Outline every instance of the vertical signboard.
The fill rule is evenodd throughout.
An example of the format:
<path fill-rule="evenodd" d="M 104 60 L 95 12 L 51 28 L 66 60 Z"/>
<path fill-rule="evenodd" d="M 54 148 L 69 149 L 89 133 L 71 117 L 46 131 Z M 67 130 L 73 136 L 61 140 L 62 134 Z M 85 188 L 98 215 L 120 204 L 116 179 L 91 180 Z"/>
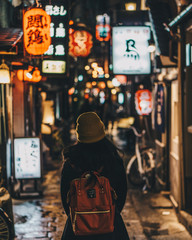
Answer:
<path fill-rule="evenodd" d="M 37 137 L 32 137 L 30 138 L 15 138 L 14 141 L 14 174 L 16 179 L 36 179 L 41 178 L 41 160 L 40 143 L 40 139 Z"/>
<path fill-rule="evenodd" d="M 164 88 L 163 84 L 158 84 L 157 87 L 157 89 L 155 97 L 155 128 L 160 131 L 158 132 L 164 133 L 165 131 L 165 95 Z"/>
<path fill-rule="evenodd" d="M 51 0 L 43 0 L 42 3 L 44 8 L 47 13 L 47 14 L 51 16 L 50 32 L 51 40 L 51 45 L 50 45 L 48 50 L 44 53 L 46 60 L 43 60 L 42 65 L 42 72 L 48 74 L 64 74 L 66 71 L 67 56 L 68 50 L 68 26 L 69 22 L 68 15 L 68 0 L 59 0 L 55 1 Z"/>
<path fill-rule="evenodd" d="M 110 17 L 105 13 L 106 14 L 96 16 L 96 39 L 100 41 L 109 41 L 111 36 L 110 35 L 110 29 L 111 31 L 110 24 Z"/>
<path fill-rule="evenodd" d="M 112 32 L 112 47 L 113 69 L 113 74 L 125 74 L 129 75 L 146 74 L 151 74 L 151 66 L 150 53 L 148 50 L 149 43 L 148 42 L 150 39 L 150 28 L 146 26 L 120 26 L 116 27 L 113 27 Z"/>

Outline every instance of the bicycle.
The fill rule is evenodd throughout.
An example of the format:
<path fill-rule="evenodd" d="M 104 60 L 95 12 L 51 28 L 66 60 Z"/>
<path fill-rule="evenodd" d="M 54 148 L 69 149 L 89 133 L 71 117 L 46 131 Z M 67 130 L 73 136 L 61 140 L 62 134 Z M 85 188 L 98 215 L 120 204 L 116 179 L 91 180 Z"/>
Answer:
<path fill-rule="evenodd" d="M 4 187 L 0 187 L 0 196 L 1 200 L 0 215 L 0 240 L 13 240 L 14 238 L 15 233 L 14 232 L 14 224 L 10 217 L 12 215 L 12 211 L 10 207 L 11 205 L 11 198 L 6 188 Z M 5 210 L 6 207 L 6 212 Z"/>
<path fill-rule="evenodd" d="M 146 148 L 140 149 L 140 146 L 139 141 L 145 134 L 145 130 L 141 131 L 143 132 L 139 134 L 135 127 L 131 126 L 130 125 L 129 129 L 132 129 L 136 137 L 135 146 L 135 155 L 133 155 L 127 165 L 126 172 L 129 182 L 133 185 L 137 187 L 142 187 L 143 190 L 150 189 L 152 189 L 155 183 L 155 160 L 154 155 L 155 157 L 155 152 L 153 148 Z"/>
<path fill-rule="evenodd" d="M 12 228 L 12 222 L 11 220 L 5 211 L 1 208 L 0 209 L 0 239 L 3 240 L 11 240 L 13 239 Z"/>

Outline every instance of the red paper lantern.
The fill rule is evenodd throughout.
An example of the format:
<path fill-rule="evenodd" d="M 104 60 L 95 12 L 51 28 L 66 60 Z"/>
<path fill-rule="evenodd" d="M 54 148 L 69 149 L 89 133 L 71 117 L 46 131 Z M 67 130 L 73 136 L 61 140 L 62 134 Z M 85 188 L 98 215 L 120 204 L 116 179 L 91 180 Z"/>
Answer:
<path fill-rule="evenodd" d="M 42 9 L 40 8 L 33 8 L 32 10 L 26 11 L 23 17 L 23 25 L 24 41 L 24 45 L 26 50 L 29 54 L 36 55 L 41 55 L 45 53 L 48 49 L 51 43 L 50 30 L 51 17 Z"/>
<path fill-rule="evenodd" d="M 152 102 L 152 95 L 150 91 L 146 89 L 142 89 L 144 90 L 138 90 L 135 94 L 135 100 L 136 110 L 139 115 L 149 115 L 151 113 L 153 105 Z"/>
<path fill-rule="evenodd" d="M 89 55 L 92 47 L 93 46 L 92 35 L 88 32 L 84 30 L 77 30 L 73 32 L 69 35 L 69 54 L 74 57 L 85 57 Z"/>

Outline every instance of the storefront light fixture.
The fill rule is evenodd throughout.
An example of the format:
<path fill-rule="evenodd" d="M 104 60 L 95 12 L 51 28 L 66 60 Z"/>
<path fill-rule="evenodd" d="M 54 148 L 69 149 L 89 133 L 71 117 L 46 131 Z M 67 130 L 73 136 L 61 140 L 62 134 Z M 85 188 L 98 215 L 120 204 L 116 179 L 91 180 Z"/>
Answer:
<path fill-rule="evenodd" d="M 2 60 L 2 64 L 0 66 L 0 84 L 9 84 L 11 81 L 9 69 L 9 67 L 5 64 L 4 60 Z"/>
<path fill-rule="evenodd" d="M 135 11 L 136 9 L 136 3 L 132 2 L 128 2 L 130 3 L 125 3 L 125 10 L 130 11 Z"/>
<path fill-rule="evenodd" d="M 152 53 L 155 52 L 156 48 L 155 45 L 149 45 L 148 48 L 148 52 Z"/>

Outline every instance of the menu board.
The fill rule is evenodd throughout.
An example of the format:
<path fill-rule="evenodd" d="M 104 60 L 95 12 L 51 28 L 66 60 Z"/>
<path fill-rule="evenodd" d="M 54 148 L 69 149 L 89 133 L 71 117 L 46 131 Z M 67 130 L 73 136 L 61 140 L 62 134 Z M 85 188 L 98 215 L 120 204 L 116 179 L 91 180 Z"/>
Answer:
<path fill-rule="evenodd" d="M 29 179 L 40 178 L 41 176 L 41 160 L 40 143 L 40 139 L 37 137 L 32 137 L 28 138 L 15 138 L 14 141 L 14 174 L 16 179 Z"/>

